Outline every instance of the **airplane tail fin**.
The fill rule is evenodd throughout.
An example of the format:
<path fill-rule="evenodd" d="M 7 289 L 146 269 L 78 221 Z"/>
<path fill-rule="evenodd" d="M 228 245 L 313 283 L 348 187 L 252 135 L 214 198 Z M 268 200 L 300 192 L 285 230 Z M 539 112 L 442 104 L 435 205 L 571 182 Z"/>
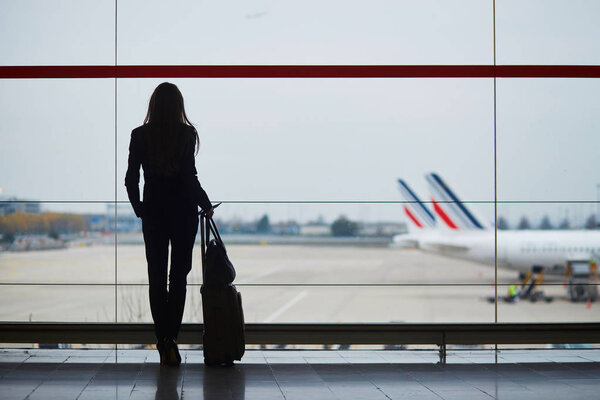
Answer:
<path fill-rule="evenodd" d="M 435 217 L 412 190 L 404 180 L 398 178 L 398 182 L 401 195 L 406 202 L 403 207 L 406 214 L 414 225 L 422 229 L 435 227 L 436 222 Z"/>
<path fill-rule="evenodd" d="M 435 173 L 426 174 L 426 179 L 430 186 L 433 194 L 432 202 L 434 210 L 449 228 L 456 230 L 484 230 L 487 228 L 480 221 L 455 194 L 439 175 Z"/>

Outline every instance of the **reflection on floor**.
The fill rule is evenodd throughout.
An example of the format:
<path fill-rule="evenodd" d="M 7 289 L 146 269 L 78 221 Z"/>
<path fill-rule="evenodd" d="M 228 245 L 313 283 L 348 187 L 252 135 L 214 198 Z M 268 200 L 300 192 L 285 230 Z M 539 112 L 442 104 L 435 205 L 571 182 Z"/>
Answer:
<path fill-rule="evenodd" d="M 513 350 L 500 352 L 496 365 L 494 351 L 463 351 L 449 352 L 447 366 L 436 366 L 437 353 L 430 351 L 248 351 L 242 362 L 230 368 L 207 368 L 202 365 L 202 351 L 184 351 L 185 362 L 180 368 L 160 367 L 155 351 L 144 350 L 120 350 L 116 353 L 110 350 L 12 350 L 0 350 L 0 399 L 170 399 L 413 399 L 600 399 L 600 350 Z"/>

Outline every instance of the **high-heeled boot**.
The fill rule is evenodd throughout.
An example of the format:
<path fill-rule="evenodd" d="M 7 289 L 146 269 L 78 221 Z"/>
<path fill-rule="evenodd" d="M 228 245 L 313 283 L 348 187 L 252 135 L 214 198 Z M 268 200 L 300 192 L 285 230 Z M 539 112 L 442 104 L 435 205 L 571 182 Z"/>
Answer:
<path fill-rule="evenodd" d="M 174 339 L 166 339 L 165 343 L 166 351 L 166 364 L 173 366 L 179 366 L 181 363 L 181 356 L 179 352 L 177 344 Z"/>

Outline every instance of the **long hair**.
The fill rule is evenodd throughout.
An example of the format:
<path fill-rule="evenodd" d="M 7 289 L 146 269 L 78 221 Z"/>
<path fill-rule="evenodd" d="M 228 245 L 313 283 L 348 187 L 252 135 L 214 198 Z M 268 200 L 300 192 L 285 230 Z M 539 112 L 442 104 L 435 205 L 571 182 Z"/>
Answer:
<path fill-rule="evenodd" d="M 171 175 L 178 171 L 184 151 L 188 145 L 196 146 L 196 154 L 199 148 L 199 139 L 197 131 L 187 117 L 185 112 L 183 96 L 175 84 L 164 82 L 157 86 L 150 99 L 147 113 L 143 123 L 149 127 L 147 152 L 148 158 L 152 167 L 162 174 Z M 189 126 L 192 130 L 184 129 L 183 125 Z"/>

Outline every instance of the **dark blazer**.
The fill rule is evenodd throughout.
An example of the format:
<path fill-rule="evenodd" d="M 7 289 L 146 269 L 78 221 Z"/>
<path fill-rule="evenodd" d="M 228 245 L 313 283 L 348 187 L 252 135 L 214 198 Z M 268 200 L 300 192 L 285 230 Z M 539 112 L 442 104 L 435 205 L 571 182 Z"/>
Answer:
<path fill-rule="evenodd" d="M 174 213 L 197 214 L 199 205 L 205 212 L 211 208 L 211 203 L 206 193 L 201 186 L 198 180 L 194 154 L 195 148 L 195 135 L 192 127 L 182 124 L 181 128 L 184 135 L 189 135 L 190 139 L 185 148 L 176 172 L 170 175 L 166 175 L 154 169 L 147 158 L 147 142 L 148 129 L 147 125 L 142 125 L 132 131 L 129 149 L 128 167 L 125 178 L 125 184 L 130 202 L 137 216 L 142 217 L 152 215 L 168 215 Z M 139 184 L 140 174 L 140 165 L 144 171 L 143 204 L 140 200 Z"/>

